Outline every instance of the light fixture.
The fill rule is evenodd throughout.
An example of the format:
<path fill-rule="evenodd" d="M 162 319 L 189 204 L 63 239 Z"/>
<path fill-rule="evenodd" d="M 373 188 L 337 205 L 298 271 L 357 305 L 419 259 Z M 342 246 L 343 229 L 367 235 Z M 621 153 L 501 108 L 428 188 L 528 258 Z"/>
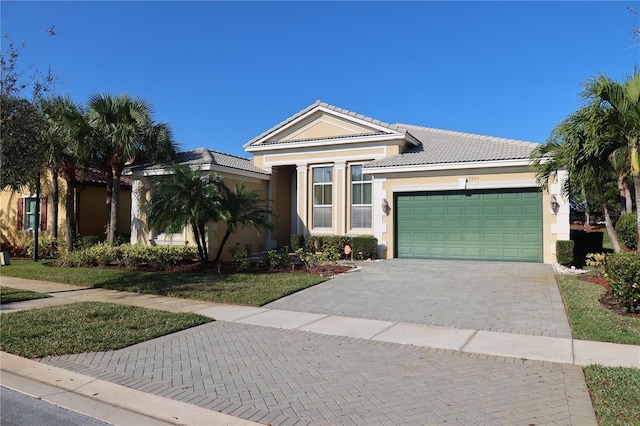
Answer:
<path fill-rule="evenodd" d="M 382 205 L 381 205 L 383 213 L 386 215 L 389 215 L 390 209 L 389 203 L 388 203 L 387 199 L 383 199 L 382 201 Z"/>
<path fill-rule="evenodd" d="M 550 199 L 550 203 L 553 214 L 557 214 L 560 206 L 556 195 L 552 194 Z"/>

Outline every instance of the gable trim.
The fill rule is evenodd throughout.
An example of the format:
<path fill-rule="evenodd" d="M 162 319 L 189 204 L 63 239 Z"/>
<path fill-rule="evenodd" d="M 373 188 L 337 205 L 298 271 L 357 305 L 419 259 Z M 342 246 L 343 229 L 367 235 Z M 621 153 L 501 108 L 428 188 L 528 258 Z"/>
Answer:
<path fill-rule="evenodd" d="M 383 125 L 374 122 L 361 118 L 330 109 L 320 104 L 287 122 L 281 126 L 276 128 L 271 131 L 261 135 L 258 139 L 251 141 L 244 146 L 245 150 L 250 152 L 255 150 L 269 139 L 279 134 L 283 133 L 302 122 L 310 116 L 317 112 L 321 112 L 331 116 L 337 117 L 345 121 L 367 128 L 371 128 L 382 133 L 384 135 L 400 135 L 404 136 L 404 133 L 399 132 Z M 296 142 L 288 141 L 283 143 L 287 145 Z M 270 147 L 278 144 L 269 144 Z"/>

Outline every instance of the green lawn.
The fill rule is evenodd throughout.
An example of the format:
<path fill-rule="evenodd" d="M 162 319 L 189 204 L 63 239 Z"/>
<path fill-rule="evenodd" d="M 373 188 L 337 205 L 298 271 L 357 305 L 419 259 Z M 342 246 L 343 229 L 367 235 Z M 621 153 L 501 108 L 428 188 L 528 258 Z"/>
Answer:
<path fill-rule="evenodd" d="M 590 389 L 591 397 L 601 426 L 618 425 L 640 425 L 640 370 L 629 368 L 607 368 L 599 366 L 588 366 L 584 368 L 587 383 Z"/>
<path fill-rule="evenodd" d="M 24 260 L 14 260 L 11 265 L 0 268 L 0 274 L 9 276 L 126 291 L 160 295 L 214 302 L 254 306 L 261 306 L 272 301 L 327 280 L 317 275 L 303 273 L 166 273 L 129 271 L 94 268 L 62 268 L 49 265 L 50 261 L 35 262 Z"/>
<path fill-rule="evenodd" d="M 640 318 L 622 316 L 608 310 L 599 303 L 600 296 L 605 292 L 605 288 L 599 285 L 584 281 L 573 275 L 558 275 L 557 279 L 568 316 L 574 338 L 578 339 L 640 345 Z M 640 370 L 631 368 L 616 368 L 593 365 L 583 368 L 593 403 L 601 426 L 616 425 L 640 425 Z"/>
<path fill-rule="evenodd" d="M 3 286 L 0 286 L 0 304 L 4 304 L 16 302 L 25 301 L 50 297 L 49 295 L 26 290 L 17 289 Z"/>
<path fill-rule="evenodd" d="M 16 312 L 2 315 L 2 330 L 0 334 L 0 350 L 28 358 L 77 353 L 115 350 L 164 335 L 212 321 L 212 319 L 192 313 L 173 313 L 131 306 L 94 302 L 81 302 L 66 305 Z"/>
<path fill-rule="evenodd" d="M 584 281 L 574 275 L 558 275 L 557 280 L 567 312 L 574 339 L 599 341 L 628 344 L 640 345 L 640 318 L 622 316 L 608 310 L 599 303 L 599 298 L 605 291 L 604 287 L 596 284 Z"/>

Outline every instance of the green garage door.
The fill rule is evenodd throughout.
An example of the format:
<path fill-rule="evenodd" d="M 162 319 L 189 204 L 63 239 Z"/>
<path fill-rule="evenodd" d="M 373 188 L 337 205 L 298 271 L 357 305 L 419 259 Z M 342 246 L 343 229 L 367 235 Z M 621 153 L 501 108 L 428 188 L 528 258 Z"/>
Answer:
<path fill-rule="evenodd" d="M 396 257 L 407 258 L 465 259 L 543 262 L 542 225 L 542 194 L 535 189 L 510 190 L 462 191 L 397 194 L 395 200 L 396 210 Z"/>

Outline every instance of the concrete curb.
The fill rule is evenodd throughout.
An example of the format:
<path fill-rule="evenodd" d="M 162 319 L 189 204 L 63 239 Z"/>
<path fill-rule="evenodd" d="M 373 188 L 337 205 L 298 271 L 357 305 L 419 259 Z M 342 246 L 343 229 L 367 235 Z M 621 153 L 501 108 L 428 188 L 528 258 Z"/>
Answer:
<path fill-rule="evenodd" d="M 222 413 L 143 392 L 59 368 L 23 358 L 0 351 L 0 370 L 3 386 L 17 391 L 115 425 L 131 425 L 135 424 L 154 425 L 210 425 L 241 426 L 258 424 Z"/>

